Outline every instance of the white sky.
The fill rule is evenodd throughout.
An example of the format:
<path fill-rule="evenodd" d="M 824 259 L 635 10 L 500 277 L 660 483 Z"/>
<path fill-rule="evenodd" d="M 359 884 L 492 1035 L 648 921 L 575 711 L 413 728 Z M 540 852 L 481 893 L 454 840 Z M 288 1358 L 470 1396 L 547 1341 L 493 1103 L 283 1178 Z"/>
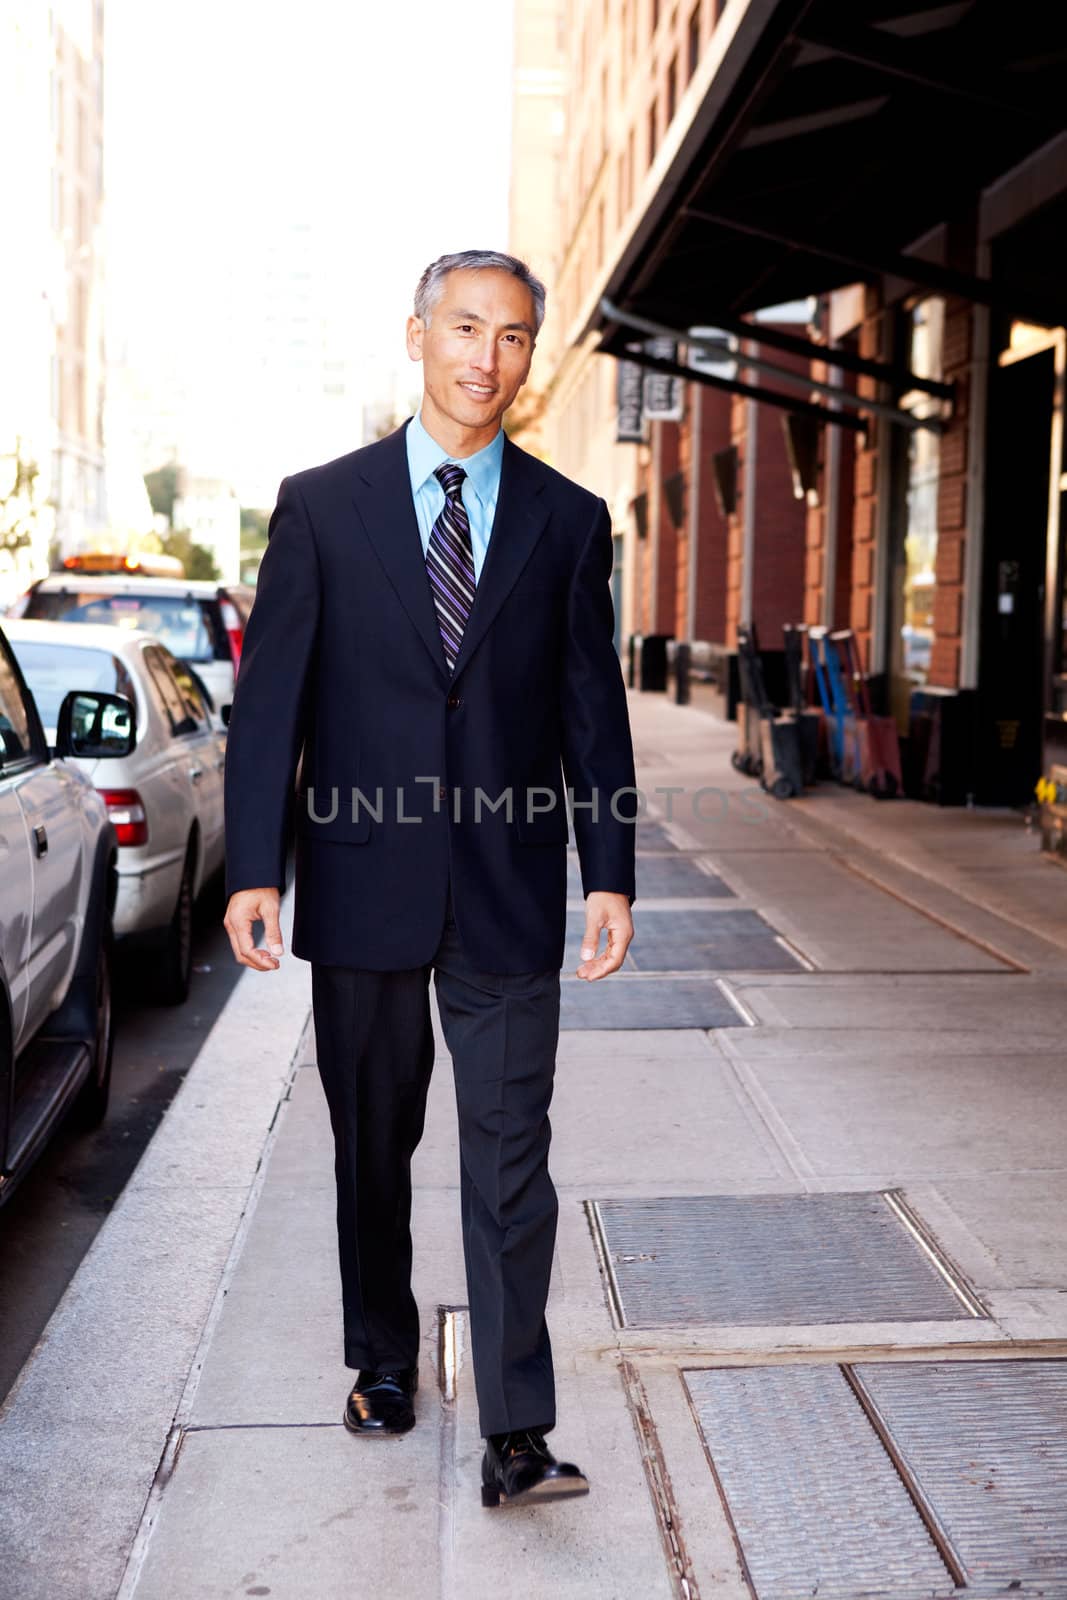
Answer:
<path fill-rule="evenodd" d="M 510 0 L 107 0 L 105 106 L 109 314 L 116 352 L 125 355 L 138 405 L 178 415 L 181 437 L 192 435 L 199 470 L 233 476 L 245 501 L 265 500 L 283 474 L 308 462 L 277 458 L 303 421 L 276 395 L 267 419 L 251 356 L 261 336 L 263 264 L 274 236 L 294 221 L 310 222 L 321 245 L 324 275 L 335 285 L 326 314 L 337 322 L 338 357 L 351 362 L 372 398 L 386 370 L 408 369 L 402 331 L 415 281 L 427 262 L 448 249 L 506 246 L 512 60 Z M 359 444 L 357 412 L 349 448 Z M 322 455 L 335 453 L 334 441 L 323 441 Z"/>

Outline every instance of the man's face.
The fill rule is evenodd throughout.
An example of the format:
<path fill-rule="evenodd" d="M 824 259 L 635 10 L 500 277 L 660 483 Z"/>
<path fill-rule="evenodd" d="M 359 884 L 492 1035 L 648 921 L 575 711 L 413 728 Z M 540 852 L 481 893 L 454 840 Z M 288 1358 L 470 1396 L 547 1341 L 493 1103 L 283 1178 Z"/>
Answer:
<path fill-rule="evenodd" d="M 442 295 L 431 314 L 429 325 L 415 315 L 407 320 L 407 341 L 410 358 L 423 361 L 425 404 L 457 426 L 494 436 L 503 415 L 528 377 L 534 344 L 534 307 L 530 291 L 508 271 L 489 269 L 452 271 L 445 279 Z"/>

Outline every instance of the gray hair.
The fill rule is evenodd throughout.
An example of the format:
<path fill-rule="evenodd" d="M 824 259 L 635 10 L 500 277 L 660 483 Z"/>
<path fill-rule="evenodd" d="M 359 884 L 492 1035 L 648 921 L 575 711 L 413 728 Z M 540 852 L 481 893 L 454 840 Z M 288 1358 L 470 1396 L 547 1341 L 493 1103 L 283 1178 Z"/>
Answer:
<path fill-rule="evenodd" d="M 522 283 L 529 291 L 533 300 L 535 334 L 540 331 L 545 315 L 546 290 L 544 285 L 524 262 L 518 258 L 503 252 L 482 250 L 467 250 L 442 256 L 429 265 L 423 273 L 416 288 L 414 300 L 414 312 L 428 327 L 432 311 L 440 299 L 444 289 L 444 281 L 449 273 L 459 270 L 477 271 L 493 269 L 508 272 Z"/>

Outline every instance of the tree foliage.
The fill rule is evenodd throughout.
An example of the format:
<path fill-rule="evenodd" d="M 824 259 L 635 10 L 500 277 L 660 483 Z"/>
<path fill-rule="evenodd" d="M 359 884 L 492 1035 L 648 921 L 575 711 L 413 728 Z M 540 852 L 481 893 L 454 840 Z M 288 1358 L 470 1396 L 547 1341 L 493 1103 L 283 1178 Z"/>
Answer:
<path fill-rule="evenodd" d="M 193 580 L 218 580 L 221 575 L 212 551 L 193 540 L 190 531 L 183 529 L 177 529 L 162 537 L 161 542 L 164 553 L 175 557 L 183 563 L 186 577 Z"/>
<path fill-rule="evenodd" d="M 241 550 L 257 550 L 266 548 L 270 513 L 264 510 L 242 507 L 240 511 Z"/>
<path fill-rule="evenodd" d="M 172 461 L 146 474 L 144 480 L 149 496 L 153 512 L 166 517 L 169 524 L 173 527 L 174 503 L 180 492 L 180 469 L 177 463 Z"/>
<path fill-rule="evenodd" d="M 36 463 L 23 456 L 21 439 L 17 439 L 14 453 L 4 458 L 12 463 L 13 469 L 8 486 L 0 496 L 0 548 L 13 552 L 32 543 L 41 517 L 48 503 L 41 498 L 38 489 L 40 474 Z"/>

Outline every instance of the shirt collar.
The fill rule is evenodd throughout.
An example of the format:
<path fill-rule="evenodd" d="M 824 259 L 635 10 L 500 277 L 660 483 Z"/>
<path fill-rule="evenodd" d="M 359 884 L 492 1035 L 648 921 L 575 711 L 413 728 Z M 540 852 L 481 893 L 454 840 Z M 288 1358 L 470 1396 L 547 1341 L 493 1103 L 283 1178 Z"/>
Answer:
<path fill-rule="evenodd" d="M 460 459 L 449 456 L 429 434 L 422 423 L 421 412 L 414 415 L 408 427 L 406 438 L 409 467 L 413 489 L 417 493 L 443 461 L 454 461 L 463 468 L 483 507 L 488 507 L 498 490 L 504 444 L 504 432 L 502 428 L 491 442 L 473 455 Z"/>

